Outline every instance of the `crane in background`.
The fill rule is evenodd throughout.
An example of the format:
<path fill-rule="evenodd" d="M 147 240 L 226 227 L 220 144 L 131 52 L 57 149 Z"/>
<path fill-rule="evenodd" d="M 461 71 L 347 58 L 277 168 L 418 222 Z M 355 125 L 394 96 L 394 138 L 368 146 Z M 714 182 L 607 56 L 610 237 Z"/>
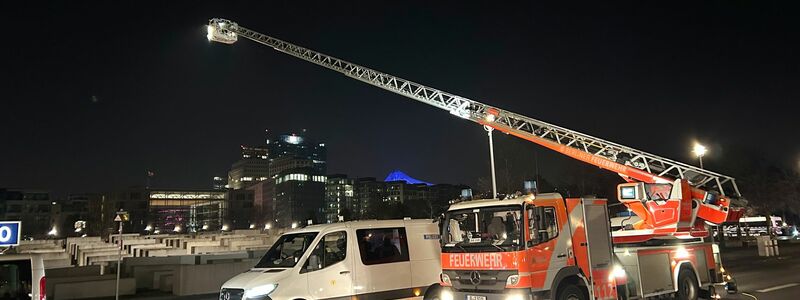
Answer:
<path fill-rule="evenodd" d="M 740 212 L 729 215 L 731 200 L 741 196 L 734 178 L 572 130 L 443 91 L 356 64 L 275 38 L 249 29 L 229 20 L 217 18 L 209 20 L 207 28 L 207 40 L 231 45 L 241 37 L 272 48 L 278 51 L 332 70 L 349 77 L 446 111 L 455 116 L 529 141 L 572 158 L 615 173 L 628 182 L 617 198 L 641 219 L 631 229 L 613 234 L 616 242 L 636 242 L 658 237 L 690 238 L 708 236 L 705 223 L 718 225 L 733 217 L 738 219 Z"/>

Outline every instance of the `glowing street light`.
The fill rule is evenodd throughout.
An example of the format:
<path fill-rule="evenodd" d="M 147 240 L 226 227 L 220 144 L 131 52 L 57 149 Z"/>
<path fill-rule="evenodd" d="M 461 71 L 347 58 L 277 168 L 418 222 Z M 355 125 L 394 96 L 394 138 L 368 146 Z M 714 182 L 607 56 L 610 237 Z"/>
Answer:
<path fill-rule="evenodd" d="M 271 223 L 267 223 L 266 225 L 265 223 L 264 229 L 266 230 L 270 230 L 271 228 Z"/>
<path fill-rule="evenodd" d="M 293 222 L 291 226 L 292 229 L 294 229 L 298 227 L 298 223 L 297 222 Z"/>
<path fill-rule="evenodd" d="M 693 147 L 692 153 L 697 157 L 698 157 L 700 165 L 700 168 L 703 168 L 703 163 L 702 158 L 707 152 L 707 148 L 699 143 L 695 143 Z"/>
<path fill-rule="evenodd" d="M 54 237 L 58 235 L 58 232 L 55 226 L 53 226 L 51 230 L 48 233 L 49 236 L 53 236 Z"/>
<path fill-rule="evenodd" d="M 257 224 L 250 224 L 249 229 L 255 229 L 256 225 Z"/>
<path fill-rule="evenodd" d="M 224 225 L 221 227 L 221 231 L 228 231 L 229 228 L 228 225 Z"/>

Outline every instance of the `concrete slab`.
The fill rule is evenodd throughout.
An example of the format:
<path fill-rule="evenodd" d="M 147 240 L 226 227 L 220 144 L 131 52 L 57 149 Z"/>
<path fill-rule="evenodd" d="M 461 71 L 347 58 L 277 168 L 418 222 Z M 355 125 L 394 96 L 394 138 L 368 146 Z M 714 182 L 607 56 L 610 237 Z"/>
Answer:
<path fill-rule="evenodd" d="M 55 284 L 53 298 L 55 300 L 68 299 L 81 299 L 114 296 L 116 289 L 116 279 L 112 279 L 108 280 L 102 280 L 78 282 L 60 283 Z M 134 295 L 136 291 L 135 280 L 132 278 L 121 278 L 119 284 L 119 295 Z"/>

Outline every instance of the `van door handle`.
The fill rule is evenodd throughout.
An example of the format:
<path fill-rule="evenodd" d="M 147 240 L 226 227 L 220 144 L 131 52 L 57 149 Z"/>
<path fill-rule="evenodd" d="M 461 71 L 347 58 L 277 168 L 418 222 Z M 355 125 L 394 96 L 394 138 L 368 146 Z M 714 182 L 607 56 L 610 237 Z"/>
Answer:
<path fill-rule="evenodd" d="M 566 257 L 566 254 L 562 254 L 564 253 L 560 254 L 556 257 L 561 258 Z"/>
<path fill-rule="evenodd" d="M 351 272 L 349 271 L 340 271 L 339 274 L 345 275 L 343 274 L 348 274 Z"/>

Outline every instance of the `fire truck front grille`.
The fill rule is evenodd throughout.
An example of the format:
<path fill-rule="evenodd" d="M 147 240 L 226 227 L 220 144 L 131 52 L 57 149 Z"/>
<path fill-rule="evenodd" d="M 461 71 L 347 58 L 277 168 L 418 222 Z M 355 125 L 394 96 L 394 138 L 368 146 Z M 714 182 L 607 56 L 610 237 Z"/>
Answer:
<path fill-rule="evenodd" d="M 458 290 L 477 291 L 483 291 L 488 292 L 497 291 L 501 291 L 505 289 L 507 278 L 512 275 L 519 274 L 514 270 L 509 271 L 507 270 L 446 270 L 443 272 L 450 277 L 454 288 Z"/>

